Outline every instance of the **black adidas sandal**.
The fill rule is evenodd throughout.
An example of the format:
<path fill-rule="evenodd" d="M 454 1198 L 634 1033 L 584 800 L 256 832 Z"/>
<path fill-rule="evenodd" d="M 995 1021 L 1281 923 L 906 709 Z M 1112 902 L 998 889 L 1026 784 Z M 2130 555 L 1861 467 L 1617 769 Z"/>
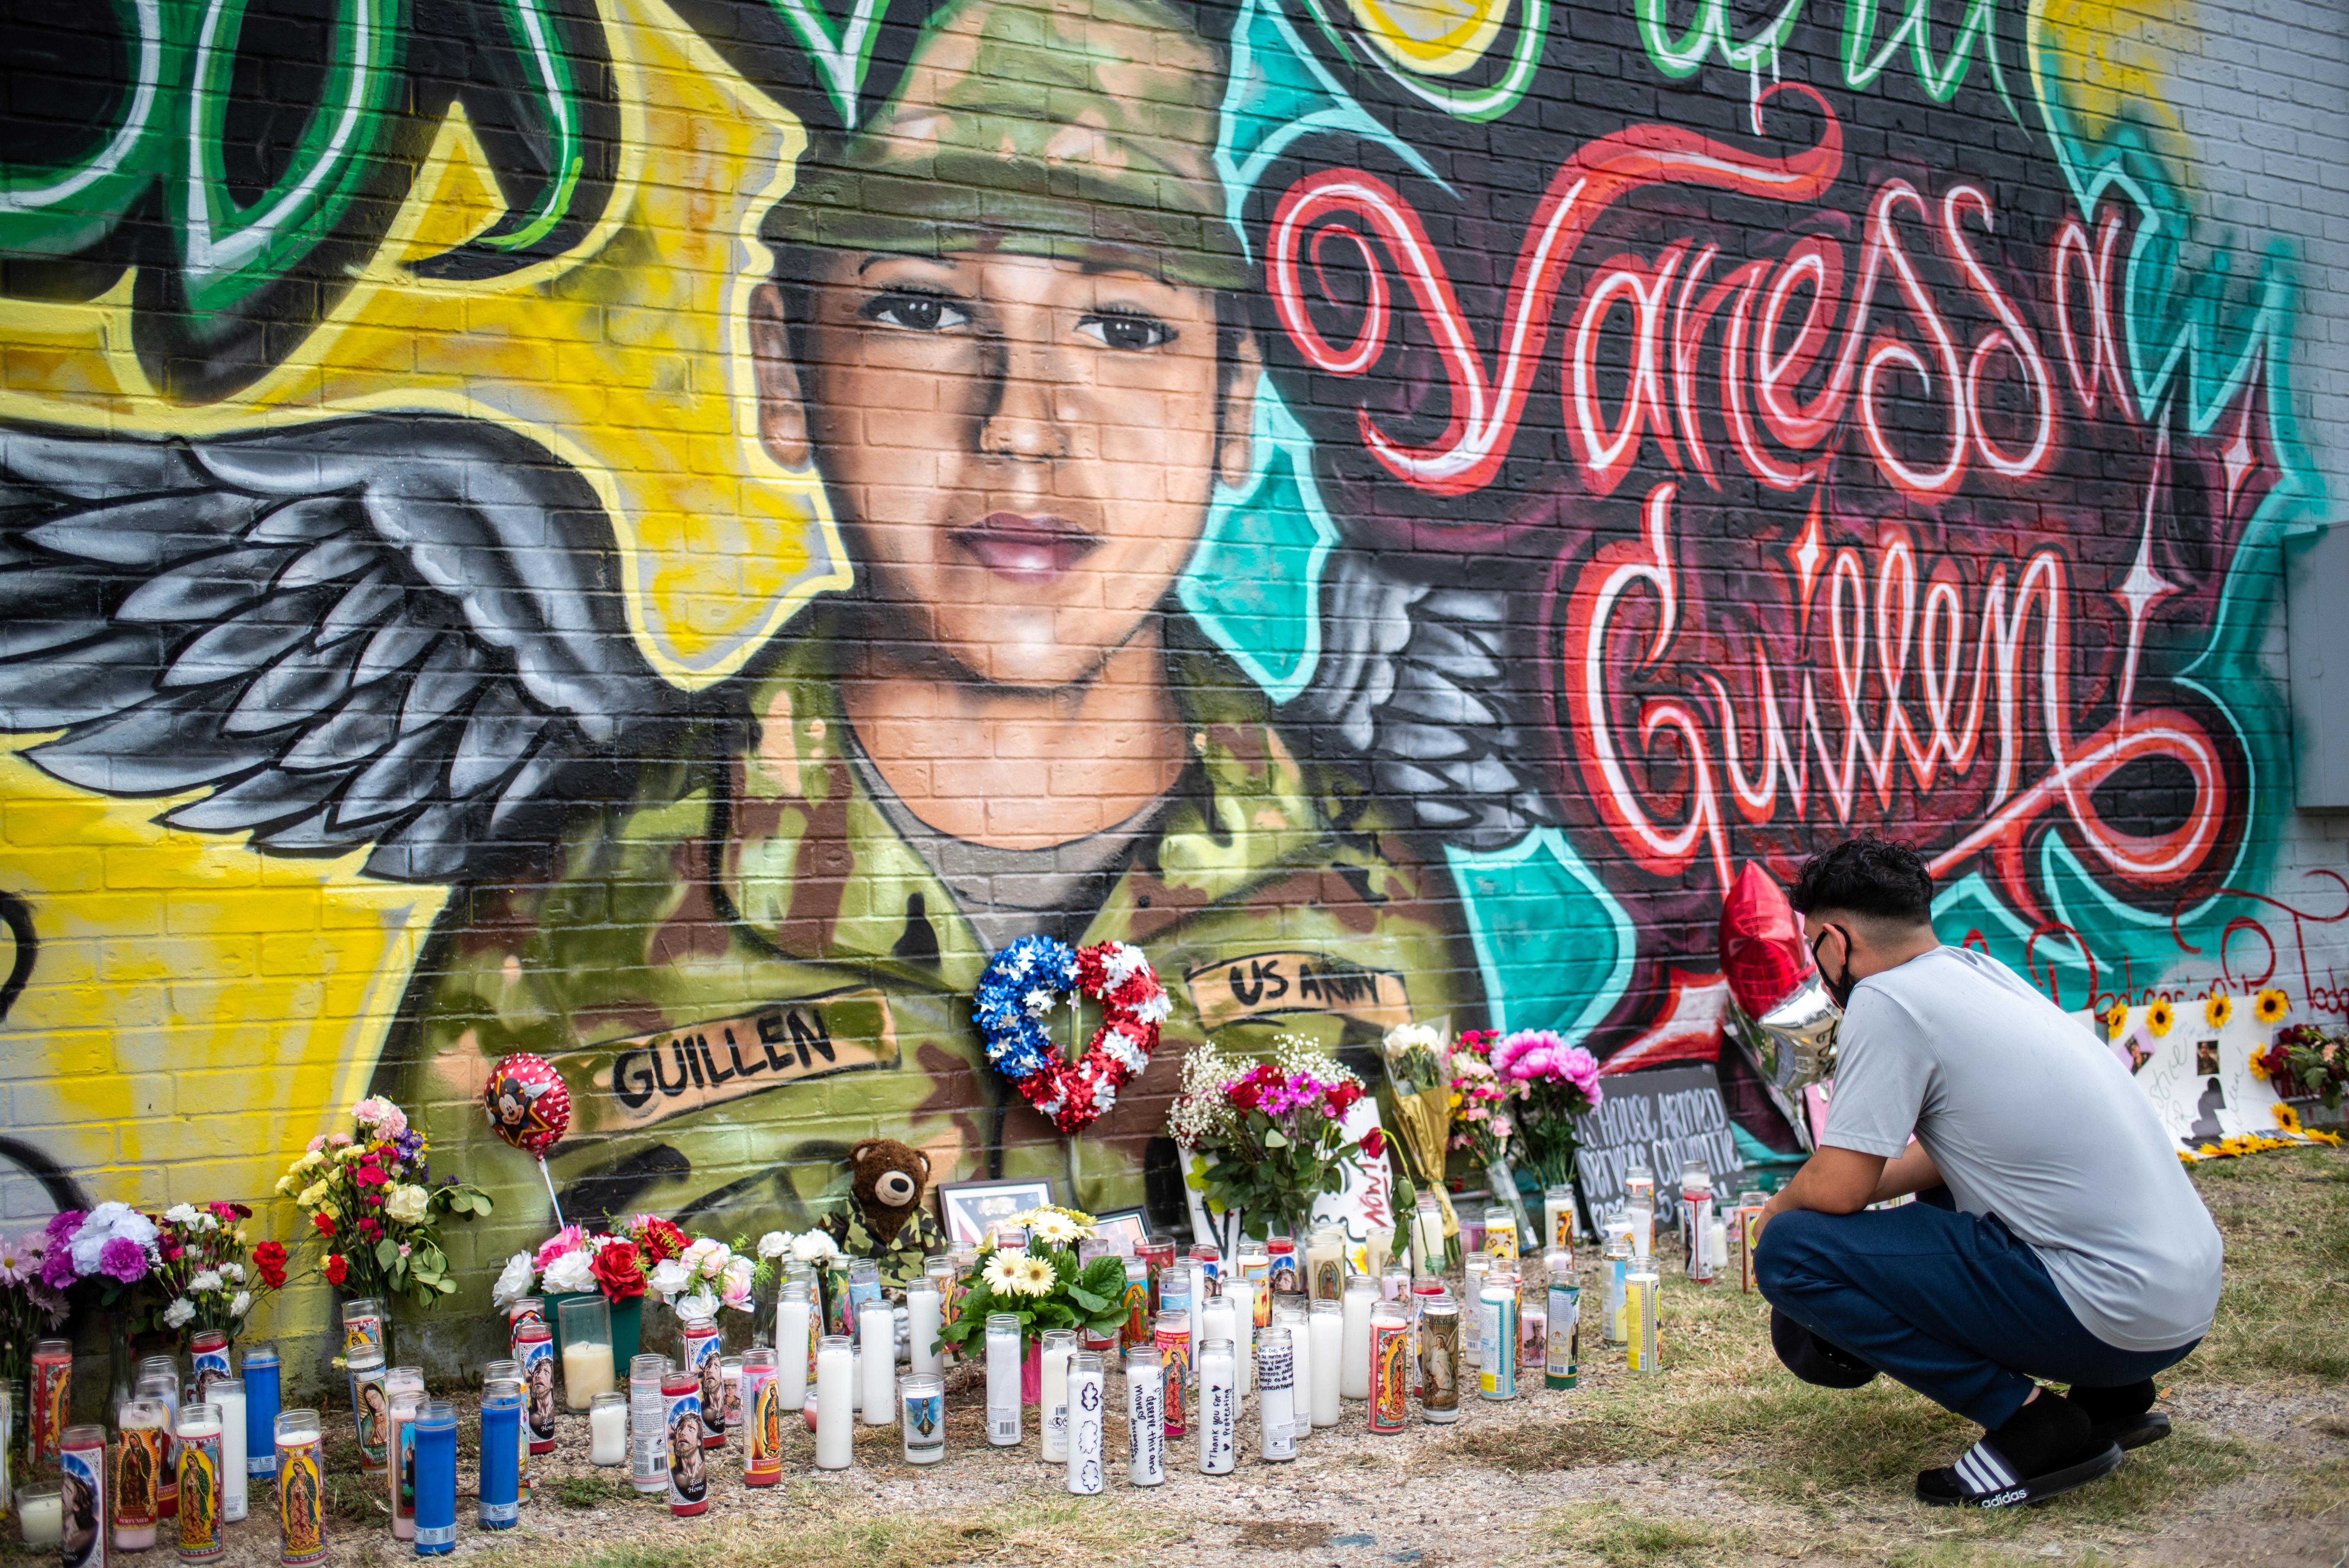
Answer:
<path fill-rule="evenodd" d="M 2120 1446 L 2107 1440 L 2086 1459 L 2030 1477 L 2018 1477 L 1992 1445 L 1979 1441 L 1952 1467 L 1920 1472 L 1916 1482 L 1916 1498 L 1927 1506 L 1994 1508 L 2039 1502 L 2099 1480 L 2119 1467 L 2125 1459 Z"/>
<path fill-rule="evenodd" d="M 2147 1411 L 2135 1416 L 2093 1424 L 2091 1430 L 2098 1439 L 2109 1441 L 2125 1450 L 2137 1449 L 2162 1439 L 2170 1435 L 2172 1429 L 2169 1418 L 2161 1412 Z"/>

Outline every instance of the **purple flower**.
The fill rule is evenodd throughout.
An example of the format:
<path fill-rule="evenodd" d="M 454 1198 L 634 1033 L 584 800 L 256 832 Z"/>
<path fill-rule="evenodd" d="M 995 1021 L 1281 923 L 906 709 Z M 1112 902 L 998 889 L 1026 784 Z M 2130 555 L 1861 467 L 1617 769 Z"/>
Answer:
<path fill-rule="evenodd" d="M 86 1217 L 86 1212 L 81 1211 L 66 1211 L 54 1215 L 45 1227 L 45 1233 L 51 1247 L 57 1248 L 67 1245 L 79 1230 Z"/>
<path fill-rule="evenodd" d="M 69 1290 L 78 1281 L 69 1247 L 59 1246 L 42 1260 L 40 1277 L 43 1284 L 52 1291 L 61 1293 Z"/>
<path fill-rule="evenodd" d="M 134 1284 L 146 1277 L 150 1263 L 145 1249 L 127 1237 L 116 1237 L 108 1241 L 101 1251 L 99 1262 L 100 1272 L 121 1284 Z"/>

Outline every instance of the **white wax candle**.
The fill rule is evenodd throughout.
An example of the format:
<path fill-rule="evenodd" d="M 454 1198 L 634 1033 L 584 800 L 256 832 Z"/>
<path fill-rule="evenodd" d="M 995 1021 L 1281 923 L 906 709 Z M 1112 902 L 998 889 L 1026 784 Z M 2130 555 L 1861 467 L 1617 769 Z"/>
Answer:
<path fill-rule="evenodd" d="M 1220 1338 L 1234 1346 L 1236 1360 L 1245 1358 L 1252 1337 L 1252 1317 L 1244 1319 L 1240 1314 L 1247 1296 L 1227 1294 L 1211 1299 L 1195 1316 L 1198 1322 L 1197 1339 L 1201 1346 Z M 1235 1397 L 1246 1395 L 1247 1380 L 1235 1367 Z M 1243 1293 L 1246 1287 L 1238 1281 L 1232 1281 L 1230 1289 Z"/>
<path fill-rule="evenodd" d="M 1305 1313 L 1292 1310 L 1285 1314 L 1277 1309 L 1275 1326 L 1288 1329 L 1290 1341 L 1290 1394 L 1288 1403 L 1291 1413 L 1291 1431 L 1295 1439 L 1301 1440 L 1309 1435 L 1311 1428 L 1312 1338 Z M 1259 1399 L 1264 1398 L 1264 1390 L 1260 1387 Z"/>
<path fill-rule="evenodd" d="M 1069 1415 L 1068 1398 L 1070 1363 L 1077 1350 L 1073 1343 L 1057 1342 L 1046 1345 L 1041 1352 L 1040 1400 L 1042 1422 L 1042 1456 L 1047 1461 L 1062 1462 L 1068 1459 Z"/>
<path fill-rule="evenodd" d="M 895 1331 L 894 1308 L 885 1301 L 865 1303 L 860 1310 L 861 1401 L 862 1418 L 864 1425 L 888 1425 L 896 1419 L 895 1391 Z"/>
<path fill-rule="evenodd" d="M 1290 1331 L 1285 1325 L 1270 1325 L 1258 1344 L 1257 1357 L 1260 1363 L 1257 1398 L 1260 1423 L 1260 1457 L 1268 1462 L 1293 1460 L 1296 1454 L 1293 1388 L 1294 1362 Z"/>
<path fill-rule="evenodd" d="M 850 1396 L 852 1414 L 861 1415 L 864 1406 L 864 1358 L 862 1344 L 853 1344 L 851 1353 L 851 1389 Z M 850 1326 L 853 1334 L 860 1326 L 853 1322 Z"/>
<path fill-rule="evenodd" d="M 819 1469 L 842 1470 L 850 1467 L 853 1452 L 854 1353 L 844 1336 L 828 1336 L 820 1342 L 817 1357 L 817 1389 L 816 1463 Z"/>
<path fill-rule="evenodd" d="M 590 1412 L 591 1436 L 591 1463 L 597 1466 L 616 1466 L 626 1461 L 628 1455 L 627 1411 L 626 1405 L 608 1402 L 592 1407 Z"/>
<path fill-rule="evenodd" d="M 17 1500 L 23 1544 L 31 1548 L 60 1546 L 62 1532 L 62 1499 L 57 1492 L 41 1496 L 19 1496 Z"/>
<path fill-rule="evenodd" d="M 802 1408 L 806 1401 L 808 1367 L 805 1348 L 809 1339 L 810 1303 L 803 1299 L 783 1301 L 778 1305 L 776 1321 L 777 1376 L 783 1408 L 787 1410 Z"/>
<path fill-rule="evenodd" d="M 1199 1469 L 1206 1474 L 1226 1474 L 1235 1469 L 1237 1404 L 1237 1371 L 1230 1340 L 1217 1336 L 1205 1340 L 1197 1369 L 1199 1387 Z"/>
<path fill-rule="evenodd" d="M 1729 1262 L 1729 1251 L 1727 1224 L 1724 1219 L 1715 1218 L 1709 1226 L 1709 1249 L 1714 1271 L 1725 1271 Z"/>
<path fill-rule="evenodd" d="M 1345 1324 L 1336 1303 L 1316 1303 L 1326 1309 L 1309 1312 L 1309 1336 L 1312 1342 L 1311 1356 L 1310 1424 L 1316 1428 L 1335 1427 L 1340 1418 L 1340 1387 Z"/>
<path fill-rule="evenodd" d="M 246 1469 L 246 1397 L 240 1381 L 233 1387 L 215 1385 L 212 1394 L 212 1401 L 221 1407 L 222 1415 L 222 1521 L 240 1522 L 246 1518 L 249 1506 Z"/>
<path fill-rule="evenodd" d="M 986 1402 L 988 1440 L 993 1446 L 1017 1446 L 1022 1439 L 1021 1369 L 1022 1336 L 1015 1316 L 1006 1327 L 990 1319 L 985 1336 L 986 1366 Z"/>
<path fill-rule="evenodd" d="M 933 1349 L 942 1326 L 942 1299 L 936 1288 L 926 1280 L 910 1285 L 907 1295 L 910 1349 L 910 1370 L 916 1374 L 943 1375 L 944 1351 Z"/>
<path fill-rule="evenodd" d="M 1131 1365 L 1127 1369 L 1129 1434 L 1129 1482 L 1135 1486 L 1157 1486 L 1164 1481 L 1164 1377 L 1163 1366 L 1153 1360 Z"/>
<path fill-rule="evenodd" d="M 1375 1282 L 1361 1277 L 1350 1281 L 1342 1303 L 1342 1338 L 1340 1391 L 1344 1398 L 1367 1400 L 1370 1396 L 1371 1311 L 1377 1296 Z"/>
<path fill-rule="evenodd" d="M 566 1341 L 564 1347 L 564 1375 L 566 1408 L 574 1412 L 589 1409 L 594 1395 L 615 1390 L 616 1382 L 612 1344 L 608 1341 L 584 1343 Z"/>
<path fill-rule="evenodd" d="M 1072 1358 L 1068 1377 L 1068 1394 L 1071 1416 L 1066 1475 L 1067 1490 L 1074 1495 L 1097 1495 L 1104 1490 L 1104 1457 L 1105 1375 L 1101 1356 L 1090 1354 Z"/>
<path fill-rule="evenodd" d="M 1187 1357 L 1186 1365 L 1195 1371 L 1199 1346 L 1204 1342 L 1202 1309 L 1211 1298 L 1215 1288 L 1214 1279 L 1203 1263 L 1194 1262 L 1189 1266 L 1191 1294 L 1188 1318 Z"/>

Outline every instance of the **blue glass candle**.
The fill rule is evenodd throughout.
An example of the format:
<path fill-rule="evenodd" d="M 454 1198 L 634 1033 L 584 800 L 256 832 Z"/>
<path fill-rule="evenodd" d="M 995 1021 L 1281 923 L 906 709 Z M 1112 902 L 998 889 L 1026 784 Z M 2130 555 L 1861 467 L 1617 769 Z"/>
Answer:
<path fill-rule="evenodd" d="M 456 1539 L 456 1418 L 453 1405 L 446 1401 L 428 1401 L 414 1425 L 416 1513 L 415 1549 L 419 1555 L 436 1555 L 452 1553 Z M 512 1464 L 513 1445 L 511 1439 L 505 1447 L 509 1465 Z"/>
<path fill-rule="evenodd" d="M 275 1422 L 280 1410 L 280 1359 L 273 1345 L 265 1344 L 248 1347 L 243 1353 L 245 1393 L 245 1445 L 247 1477 L 274 1480 L 277 1474 Z"/>
<path fill-rule="evenodd" d="M 479 1488 L 479 1523 L 486 1530 L 512 1529 L 518 1522 L 519 1483 L 519 1424 L 523 1416 L 520 1384 L 500 1380 L 487 1383 L 481 1403 Z"/>

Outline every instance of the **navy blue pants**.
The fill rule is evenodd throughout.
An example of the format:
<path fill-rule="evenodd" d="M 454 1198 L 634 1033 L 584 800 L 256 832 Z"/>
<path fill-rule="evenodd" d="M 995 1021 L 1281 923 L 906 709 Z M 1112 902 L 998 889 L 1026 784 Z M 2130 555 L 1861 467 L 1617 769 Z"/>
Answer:
<path fill-rule="evenodd" d="M 2141 1382 L 2182 1359 L 2199 1340 L 2169 1350 L 2141 1352 L 2116 1348 L 2094 1336 L 2072 1313 L 2037 1254 L 1995 1218 L 1955 1212 L 1943 1188 L 1910 1204 L 1844 1215 L 1792 1210 L 1772 1217 L 1755 1253 L 1755 1277 L 1763 1295 L 1787 1315 L 1895 1379 L 1988 1429 L 1997 1429 L 2019 1409 L 2038 1379 L 2096 1388 Z"/>

